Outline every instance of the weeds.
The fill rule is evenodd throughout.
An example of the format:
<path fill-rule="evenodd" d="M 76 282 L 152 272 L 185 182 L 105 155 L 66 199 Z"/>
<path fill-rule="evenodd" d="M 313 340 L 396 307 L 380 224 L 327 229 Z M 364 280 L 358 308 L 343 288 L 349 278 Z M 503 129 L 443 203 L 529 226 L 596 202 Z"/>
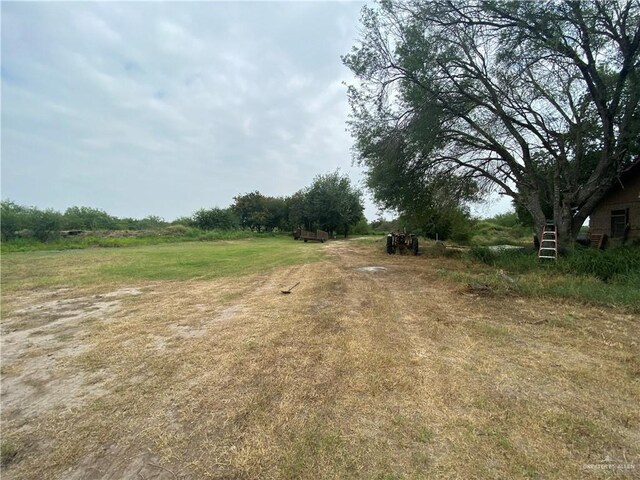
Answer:
<path fill-rule="evenodd" d="M 468 283 L 477 283 L 481 278 L 494 292 L 509 291 L 536 296 L 552 296 L 578 299 L 594 303 L 629 306 L 634 311 L 640 311 L 640 249 L 631 247 L 620 248 L 603 251 L 581 248 L 560 257 L 556 263 L 541 265 L 533 249 L 495 250 L 484 247 L 472 247 L 465 256 L 474 263 L 480 263 L 508 273 L 517 277 L 510 285 L 505 282 L 506 275 L 497 273 L 486 275 L 485 271 L 480 279 L 476 273 L 445 272 L 445 276 Z"/>
<path fill-rule="evenodd" d="M 572 253 L 559 259 L 558 266 L 561 271 L 568 274 L 589 275 L 598 278 L 604 282 L 608 282 L 615 279 L 626 280 L 637 280 L 638 275 L 640 275 L 640 248 L 625 247 L 605 250 L 582 249 L 577 249 Z"/>

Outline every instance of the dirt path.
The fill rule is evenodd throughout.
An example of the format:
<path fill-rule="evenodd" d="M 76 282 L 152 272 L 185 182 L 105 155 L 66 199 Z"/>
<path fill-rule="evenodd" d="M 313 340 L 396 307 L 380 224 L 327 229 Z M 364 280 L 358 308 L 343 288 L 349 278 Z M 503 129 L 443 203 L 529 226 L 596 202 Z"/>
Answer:
<path fill-rule="evenodd" d="M 1 476 L 8 479 L 379 478 L 602 478 L 631 476 L 634 470 L 588 468 L 608 458 L 639 469 L 640 421 L 636 401 L 639 395 L 638 319 L 619 311 L 525 298 L 482 296 L 468 293 L 464 286 L 444 281 L 437 270 L 449 266 L 448 260 L 389 255 L 355 241 L 326 243 L 327 261 L 281 268 L 264 274 L 206 282 L 154 282 L 95 292 L 54 291 L 26 292 L 8 301 L 2 321 L 2 437 L 12 444 L 16 454 Z M 279 291 L 299 281 L 300 285 L 288 296 Z"/>

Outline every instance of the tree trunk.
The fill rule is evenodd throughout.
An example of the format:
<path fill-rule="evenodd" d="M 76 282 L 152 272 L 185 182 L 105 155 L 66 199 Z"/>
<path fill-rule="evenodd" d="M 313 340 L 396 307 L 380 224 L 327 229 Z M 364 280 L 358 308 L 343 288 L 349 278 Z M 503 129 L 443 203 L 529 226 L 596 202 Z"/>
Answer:
<path fill-rule="evenodd" d="M 533 217 L 535 234 L 537 235 L 538 239 L 542 239 L 542 232 L 547 220 L 543 212 L 538 191 L 531 191 L 527 192 L 523 192 L 522 197 L 524 201 L 524 204 Z"/>
<path fill-rule="evenodd" d="M 570 204 L 563 201 L 560 205 L 554 205 L 554 222 L 557 229 L 557 236 L 558 246 L 565 249 L 571 249 L 574 247 L 576 238 L 573 235 L 573 218 Z"/>

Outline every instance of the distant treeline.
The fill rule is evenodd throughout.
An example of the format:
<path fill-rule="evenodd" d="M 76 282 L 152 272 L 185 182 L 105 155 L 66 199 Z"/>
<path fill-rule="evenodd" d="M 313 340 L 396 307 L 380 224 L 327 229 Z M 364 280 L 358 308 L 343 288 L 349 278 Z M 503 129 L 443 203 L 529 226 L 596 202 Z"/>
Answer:
<path fill-rule="evenodd" d="M 2 239 L 9 240 L 19 237 L 32 237 L 42 241 L 47 241 L 59 237 L 62 231 L 77 230 L 89 231 L 104 230 L 141 230 L 158 228 L 169 224 L 158 216 L 149 216 L 142 219 L 120 218 L 110 215 L 102 210 L 89 207 L 70 207 L 62 213 L 52 209 L 41 209 L 19 205 L 9 200 L 4 200 L 1 204 L 1 220 L 0 224 Z"/>
<path fill-rule="evenodd" d="M 203 208 L 186 217 L 182 217 L 170 222 L 156 216 L 148 216 L 142 219 L 124 218 L 115 217 L 100 209 L 88 207 L 72 207 L 62 212 L 51 209 L 42 210 L 37 208 L 19 205 L 9 199 L 1 202 L 1 233 L 3 241 L 18 238 L 34 238 L 41 241 L 55 240 L 64 232 L 77 230 L 88 231 L 111 230 L 151 230 L 173 225 L 182 225 L 207 230 L 249 230 L 257 232 L 291 231 L 296 228 L 325 230 L 333 234 L 368 233 L 368 225 L 363 215 L 362 193 L 351 185 L 349 178 L 337 172 L 317 176 L 312 185 L 288 197 L 273 197 L 264 195 L 257 191 L 236 196 L 233 204 L 226 208 Z"/>

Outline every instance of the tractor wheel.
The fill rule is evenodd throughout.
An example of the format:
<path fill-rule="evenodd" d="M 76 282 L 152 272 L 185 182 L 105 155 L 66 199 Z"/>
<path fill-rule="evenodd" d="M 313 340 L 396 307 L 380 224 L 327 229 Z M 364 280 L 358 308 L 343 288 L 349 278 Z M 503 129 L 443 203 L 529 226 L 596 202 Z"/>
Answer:
<path fill-rule="evenodd" d="M 393 237 L 390 235 L 388 235 L 386 241 L 386 248 L 387 254 L 392 254 L 394 253 L 393 244 Z"/>

